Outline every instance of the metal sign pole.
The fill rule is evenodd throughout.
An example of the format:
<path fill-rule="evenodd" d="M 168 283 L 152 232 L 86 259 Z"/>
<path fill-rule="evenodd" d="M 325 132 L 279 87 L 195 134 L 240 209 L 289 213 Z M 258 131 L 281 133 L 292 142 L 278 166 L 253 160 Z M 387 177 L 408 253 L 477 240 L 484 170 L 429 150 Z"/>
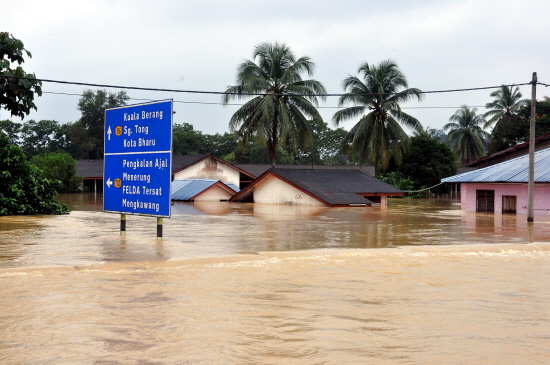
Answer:
<path fill-rule="evenodd" d="M 126 214 L 121 214 L 120 229 L 120 235 L 123 236 L 126 234 Z"/>

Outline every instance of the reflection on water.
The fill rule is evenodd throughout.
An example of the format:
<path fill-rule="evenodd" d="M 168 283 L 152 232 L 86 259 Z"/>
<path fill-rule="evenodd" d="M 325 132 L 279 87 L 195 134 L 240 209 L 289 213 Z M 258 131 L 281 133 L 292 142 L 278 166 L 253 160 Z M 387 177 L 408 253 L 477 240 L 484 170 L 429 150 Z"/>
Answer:
<path fill-rule="evenodd" d="M 448 200 L 391 200 L 388 208 L 316 208 L 224 203 L 174 203 L 172 219 L 164 219 L 164 239 L 156 239 L 156 218 L 128 216 L 126 236 L 119 236 L 119 215 L 103 213 L 100 195 L 64 195 L 59 197 L 73 209 L 70 215 L 0 217 L 0 364 L 332 364 L 395 363 L 420 364 L 550 364 L 550 243 L 550 223 L 540 216 L 529 230 L 524 216 L 465 213 L 459 209 L 460 205 Z"/>
<path fill-rule="evenodd" d="M 550 226 L 547 218 L 538 218 L 530 232 L 524 216 L 465 212 L 460 210 L 460 205 L 448 200 L 424 200 L 392 199 L 388 208 L 329 208 L 231 203 L 174 203 L 172 219 L 164 219 L 164 238 L 160 244 L 156 238 L 156 219 L 151 217 L 127 216 L 127 236 L 119 236 L 120 215 L 101 212 L 102 203 L 100 194 L 69 194 L 59 197 L 72 208 L 71 214 L 62 216 L 21 216 L 0 218 L 0 267 L 68 265 L 78 265 L 107 261 L 175 260 L 184 258 L 252 254 L 264 251 L 289 251 L 331 248 L 376 248 L 417 245 L 441 245 L 479 243 L 523 243 L 550 240 Z"/>

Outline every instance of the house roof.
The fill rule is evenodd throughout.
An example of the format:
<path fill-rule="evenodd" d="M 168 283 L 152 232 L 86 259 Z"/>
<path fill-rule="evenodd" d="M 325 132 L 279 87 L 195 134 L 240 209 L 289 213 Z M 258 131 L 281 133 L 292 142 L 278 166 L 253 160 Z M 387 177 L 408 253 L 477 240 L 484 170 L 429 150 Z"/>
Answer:
<path fill-rule="evenodd" d="M 213 186 L 216 185 L 218 186 L 232 195 L 236 194 L 239 190 L 233 183 L 224 183 L 218 180 L 198 179 L 183 179 L 181 180 L 176 180 L 172 181 L 172 187 L 171 200 L 178 200 L 189 201 L 194 199 L 194 198 Z"/>
<path fill-rule="evenodd" d="M 525 155 L 490 166 L 450 177 L 442 179 L 441 182 L 456 183 L 494 183 L 498 182 L 511 183 L 528 183 L 529 155 Z M 550 148 L 535 152 L 535 161 L 534 182 L 541 183 L 550 182 Z"/>
<path fill-rule="evenodd" d="M 257 176 L 243 170 L 236 166 L 226 162 L 210 154 L 197 154 L 195 155 L 172 155 L 172 174 L 182 170 L 191 165 L 195 164 L 208 157 L 211 157 L 222 163 L 232 167 L 244 174 L 254 178 Z M 99 179 L 103 178 L 103 174 L 104 160 L 76 160 L 76 167 L 77 171 L 76 175 L 88 179 Z"/>
<path fill-rule="evenodd" d="M 231 201 L 239 201 L 243 199 L 253 191 L 253 187 L 270 176 L 274 176 L 282 180 L 312 196 L 330 206 L 349 205 L 371 203 L 372 202 L 357 194 L 391 194 L 400 195 L 404 192 L 359 170 L 346 170 L 342 169 L 332 170 L 298 169 L 289 169 L 275 168 L 265 172 L 252 183 L 232 198 Z"/>
<path fill-rule="evenodd" d="M 310 165 L 277 165 L 276 168 L 279 169 L 298 169 L 303 170 L 307 169 L 316 170 L 360 170 L 370 175 L 375 175 L 374 166 L 341 165 L 314 165 L 313 167 Z M 257 177 L 269 170 L 273 167 L 269 164 L 236 164 L 235 166 Z"/>
<path fill-rule="evenodd" d="M 211 155 L 209 154 L 196 154 L 192 155 L 172 155 L 172 173 L 174 173 L 181 170 L 190 165 L 192 165 L 209 156 Z"/>
<path fill-rule="evenodd" d="M 257 175 L 252 174 L 242 169 L 237 166 L 227 162 L 211 154 L 201 154 L 199 155 L 191 155 L 173 156 L 172 167 L 173 165 L 172 174 L 176 173 L 188 167 L 197 163 L 206 158 L 212 158 L 221 163 L 231 167 L 248 176 L 254 179 Z M 175 165 L 178 168 L 174 168 Z"/>
<path fill-rule="evenodd" d="M 525 149 L 529 147 L 529 141 L 526 142 L 492 154 L 481 158 L 466 165 L 468 167 L 476 167 L 485 163 L 487 163 L 493 160 L 512 153 Z M 550 140 L 550 134 L 546 134 L 535 139 L 535 145 L 540 142 L 547 141 L 545 140 Z"/>
<path fill-rule="evenodd" d="M 103 174 L 104 160 L 76 160 L 76 171 L 77 169 L 76 175 L 82 177 L 86 179 L 103 179 Z"/>

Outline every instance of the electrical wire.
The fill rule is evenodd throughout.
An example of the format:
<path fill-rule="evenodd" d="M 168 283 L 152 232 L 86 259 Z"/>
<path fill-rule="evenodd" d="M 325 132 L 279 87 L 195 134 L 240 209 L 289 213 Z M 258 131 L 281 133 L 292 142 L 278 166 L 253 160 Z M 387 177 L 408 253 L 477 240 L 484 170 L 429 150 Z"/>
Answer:
<path fill-rule="evenodd" d="M 236 106 L 240 106 L 245 105 L 238 103 L 230 103 L 226 104 L 214 102 L 187 101 L 174 100 L 173 103 L 192 104 L 207 105 Z M 401 109 L 459 109 L 459 106 L 422 106 L 420 107 L 401 107 Z M 83 94 L 72 93 L 58 92 L 54 92 L 42 91 L 43 94 L 65 95 L 68 96 L 78 96 L 82 98 Z M 347 107 L 331 106 L 318 106 L 317 109 L 344 109 Z M 130 97 L 129 100 L 142 101 L 155 101 L 155 99 L 139 98 L 134 98 Z M 485 106 L 469 106 L 475 108 L 485 108 Z M 11 90 L 26 91 L 28 90 L 22 89 L 9 89 Z"/>
<path fill-rule="evenodd" d="M 37 81 L 55 83 L 73 85 L 108 88 L 149 91 L 155 91 L 179 93 L 204 94 L 219 95 L 261 96 L 266 95 L 265 93 L 233 93 L 214 91 L 185 90 L 177 89 L 147 88 L 143 87 L 125 86 L 102 84 L 55 80 L 21 77 L 6 75 L 0 75 L 0 77 L 18 79 Z M 413 92 L 387 93 L 378 93 L 356 94 L 364 96 L 373 95 L 391 95 L 400 94 L 404 95 L 411 94 L 427 94 L 444 93 L 457 92 L 474 91 L 500 88 L 503 86 L 510 86 L 508 87 L 530 85 L 531 82 L 528 83 L 494 86 L 471 88 L 424 91 Z M 292 94 L 296 96 L 314 96 L 331 97 L 349 95 L 344 93 L 338 94 L 330 94 Z M 270 95 L 279 96 L 283 94 L 272 94 Z"/>
<path fill-rule="evenodd" d="M 429 190 L 442 184 L 444 183 L 442 182 L 438 184 L 431 187 L 419 190 L 409 191 L 403 191 L 406 193 L 413 193 L 420 192 L 424 191 Z"/>

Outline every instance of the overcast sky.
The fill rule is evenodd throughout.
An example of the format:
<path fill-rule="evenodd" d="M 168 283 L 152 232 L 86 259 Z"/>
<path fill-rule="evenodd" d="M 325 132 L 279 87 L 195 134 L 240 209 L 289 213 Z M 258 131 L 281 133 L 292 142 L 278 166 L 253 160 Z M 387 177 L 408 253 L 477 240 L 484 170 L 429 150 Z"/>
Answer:
<path fill-rule="evenodd" d="M 235 83 L 236 67 L 245 59 L 251 59 L 254 46 L 262 42 L 284 42 L 299 56 L 308 55 L 317 64 L 313 78 L 323 83 L 329 93 L 343 93 L 341 82 L 364 62 L 376 63 L 389 58 L 395 61 L 407 78 L 409 85 L 425 91 L 492 86 L 530 82 L 533 71 L 538 73 L 539 81 L 550 84 L 550 0 L 498 1 L 411 1 L 322 0 L 236 1 L 219 0 L 187 1 L 180 0 L 134 1 L 111 0 L 71 1 L 2 1 L 0 16 L 0 31 L 8 31 L 23 42 L 32 55 L 22 66 L 28 72 L 34 72 L 38 78 L 104 84 L 185 90 L 222 91 Z M 174 99 L 175 123 L 190 123 L 197 129 L 209 134 L 228 132 L 228 123 L 237 106 L 195 104 L 178 102 L 220 103 L 220 96 L 127 90 L 128 96 L 137 99 Z M 408 102 L 406 111 L 420 120 L 425 127 L 441 128 L 460 105 L 479 106 L 478 112 L 483 114 L 491 90 L 427 95 L 422 102 Z M 77 106 L 79 97 L 44 93 L 36 102 L 38 109 L 26 118 L 35 120 L 50 119 L 63 123 L 76 121 L 80 116 Z M 43 92 L 81 94 L 86 87 L 44 83 Z M 331 120 L 338 98 L 331 97 L 320 104 L 322 117 L 333 127 Z M 538 85 L 537 96 L 550 95 L 550 90 Z M 520 88 L 525 98 L 531 97 L 530 85 Z M 6 111 L 0 110 L 0 119 L 12 119 Z M 341 125 L 348 130 L 355 122 L 349 121 Z"/>

